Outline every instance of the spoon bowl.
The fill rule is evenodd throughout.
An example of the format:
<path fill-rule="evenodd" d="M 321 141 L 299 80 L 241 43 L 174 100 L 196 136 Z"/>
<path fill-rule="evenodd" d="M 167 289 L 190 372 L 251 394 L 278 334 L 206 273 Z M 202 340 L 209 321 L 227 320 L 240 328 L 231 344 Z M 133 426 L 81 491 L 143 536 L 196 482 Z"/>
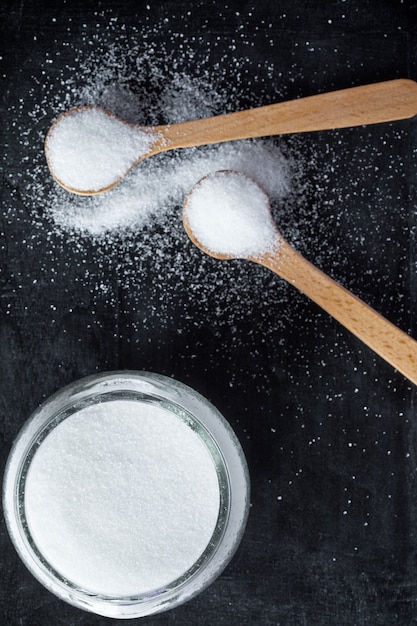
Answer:
<path fill-rule="evenodd" d="M 147 157 L 170 150 L 251 138 L 334 129 L 410 118 L 417 114 L 417 83 L 406 78 L 389 81 L 335 91 L 232 113 L 174 124 L 149 127 L 128 124 L 104 109 L 88 106 L 71 109 L 57 118 L 48 131 L 45 141 L 45 152 L 48 165 L 54 180 L 67 190 L 80 195 L 93 195 L 109 190 L 119 183 L 134 166 Z"/>
<path fill-rule="evenodd" d="M 261 257 L 270 251 L 278 248 L 282 238 L 272 218 L 268 196 L 262 188 L 246 175 L 236 170 L 220 170 L 203 177 L 193 188 L 184 201 L 182 219 L 187 235 L 194 244 L 208 255 L 220 260 L 243 259 L 253 260 Z M 248 202 L 240 202 L 243 194 Z"/>
<path fill-rule="evenodd" d="M 45 156 L 50 171 L 56 182 L 68 191 L 81 195 L 95 195 L 109 190 L 121 181 L 133 167 L 146 157 L 161 151 L 163 139 L 162 135 L 150 127 L 137 126 L 126 122 L 104 108 L 87 105 L 64 112 L 54 121 L 47 133 L 45 140 Z"/>
<path fill-rule="evenodd" d="M 219 171 L 202 178 L 188 195 L 183 206 L 183 225 L 191 241 L 204 252 L 217 259 L 247 259 L 271 270 L 307 296 L 413 383 L 417 385 L 417 342 L 307 260 L 288 244 L 274 224 L 269 209 L 268 198 L 256 183 L 240 172 Z M 236 239 L 245 227 L 251 228 L 258 214 L 266 226 L 269 222 L 269 240 L 256 239 L 259 233 L 253 233 L 252 247 L 242 246 L 241 250 Z M 222 251 L 215 238 L 226 230 L 229 238 L 222 238 L 222 244 L 229 242 Z M 229 187 L 228 178 L 234 178 L 237 184 Z M 238 215 L 238 207 L 242 207 L 242 217 Z M 250 206 L 250 200 L 256 200 L 255 205 Z M 214 210 L 210 210 L 210 199 Z M 247 189 L 251 195 L 246 197 Z"/>

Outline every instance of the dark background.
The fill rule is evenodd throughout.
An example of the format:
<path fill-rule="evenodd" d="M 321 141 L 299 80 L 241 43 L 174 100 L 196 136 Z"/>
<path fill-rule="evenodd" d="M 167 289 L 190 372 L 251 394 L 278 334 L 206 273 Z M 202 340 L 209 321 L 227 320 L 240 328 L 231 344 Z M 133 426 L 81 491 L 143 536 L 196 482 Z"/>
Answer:
<path fill-rule="evenodd" d="M 2 472 L 13 440 L 35 406 L 70 381 L 99 371 L 126 369 L 157 371 L 189 384 L 211 399 L 233 426 L 247 455 L 252 485 L 252 504 L 246 534 L 232 563 L 214 584 L 194 600 L 170 612 L 140 620 L 142 624 L 307 625 L 408 625 L 417 623 L 417 435 L 416 388 L 301 295 L 263 269 L 239 260 L 224 264 L 201 256 L 182 233 L 178 206 L 172 207 L 169 227 L 150 227 L 139 254 L 134 238 L 117 246 L 56 232 L 49 219 L 28 200 L 28 186 L 33 183 L 35 162 L 42 163 L 42 144 L 31 131 L 33 125 L 42 137 L 52 120 L 52 109 L 32 115 L 47 90 L 63 110 L 74 103 L 64 102 L 64 82 L 77 61 L 74 50 L 88 51 L 115 16 L 114 36 L 136 37 L 143 23 L 169 49 L 172 33 L 183 34 L 207 58 L 204 66 L 216 76 L 216 63 L 222 62 L 225 102 L 217 104 L 217 112 L 400 77 L 417 78 L 417 3 L 384 0 L 179 2 L 123 1 L 14 2 L 3 0 L 0 8 L 1 140 L 2 150 L 0 236 L 0 463 Z M 281 140 L 284 151 L 296 150 L 304 159 L 305 198 L 276 209 L 283 234 L 310 260 L 417 339 L 416 194 L 417 127 L 414 120 L 376 126 L 319 133 Z M 40 586 L 18 559 L 2 520 L 0 524 L 0 622 L 3 626 L 96 625 L 113 622 L 66 605 Z M 230 39 L 236 41 L 235 55 L 247 59 L 241 76 L 228 61 Z"/>

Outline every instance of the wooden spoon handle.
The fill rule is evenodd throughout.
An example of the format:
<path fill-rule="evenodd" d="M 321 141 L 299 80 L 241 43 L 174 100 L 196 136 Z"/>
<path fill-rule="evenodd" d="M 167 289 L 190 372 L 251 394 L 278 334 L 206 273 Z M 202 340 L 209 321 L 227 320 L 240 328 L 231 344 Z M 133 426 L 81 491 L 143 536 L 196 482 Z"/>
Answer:
<path fill-rule="evenodd" d="M 160 126 L 155 128 L 161 135 L 161 139 L 158 143 L 158 151 L 211 144 L 234 140 L 282 134 L 307 132 L 378 123 L 408 118 L 417 114 L 417 83 L 408 79 L 398 79 L 379 83 L 336 91 L 233 113 L 166 126 Z"/>
<path fill-rule="evenodd" d="M 283 240 L 276 253 L 254 260 L 270 269 L 296 287 L 360 339 L 368 346 L 411 381 L 417 385 L 417 342 L 383 317 L 365 303 L 329 277 L 305 259 Z"/>

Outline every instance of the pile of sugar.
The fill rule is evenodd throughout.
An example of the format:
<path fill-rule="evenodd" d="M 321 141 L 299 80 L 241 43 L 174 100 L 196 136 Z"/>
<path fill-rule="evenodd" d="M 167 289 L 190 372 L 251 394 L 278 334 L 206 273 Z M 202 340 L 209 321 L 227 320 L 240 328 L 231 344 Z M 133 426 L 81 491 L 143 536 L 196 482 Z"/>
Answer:
<path fill-rule="evenodd" d="M 157 138 L 156 133 L 126 123 L 104 110 L 93 107 L 81 107 L 62 115 L 55 121 L 47 135 L 45 148 L 49 167 L 53 176 L 66 188 L 84 193 L 108 188 L 125 175 L 134 162 L 150 151 Z"/>
<path fill-rule="evenodd" d="M 147 159 L 134 168 L 122 182 L 106 193 L 90 197 L 72 196 L 58 187 L 47 195 L 44 208 L 57 227 L 67 233 L 73 233 L 98 240 L 109 239 L 119 236 L 132 236 L 140 240 L 143 227 L 157 220 L 161 221 L 176 206 L 180 207 L 190 189 L 207 173 L 221 169 L 237 170 L 255 179 L 276 203 L 290 193 L 290 164 L 279 148 L 264 140 L 248 140 L 239 142 L 163 154 Z M 180 209 L 177 210 L 178 220 L 180 219 Z"/>
<path fill-rule="evenodd" d="M 19 128 L 19 139 L 31 164 L 23 186 L 24 200 L 33 217 L 44 229 L 46 220 L 52 233 L 87 238 L 93 242 L 125 242 L 145 243 L 144 227 L 162 222 L 177 207 L 178 219 L 185 195 L 200 178 L 211 171 L 230 168 L 240 170 L 255 179 L 267 192 L 273 205 L 277 206 L 293 192 L 300 165 L 288 150 L 283 153 L 279 139 L 236 142 L 221 146 L 179 150 L 147 159 L 130 171 L 123 183 L 102 196 L 82 197 L 65 192 L 53 182 L 44 162 L 43 142 L 53 120 L 66 111 L 79 106 L 98 106 L 110 111 L 125 122 L 146 127 L 178 122 L 225 113 L 263 104 L 280 99 L 280 81 L 271 81 L 274 74 L 274 65 L 255 67 L 257 91 L 263 82 L 268 85 L 268 99 L 255 92 L 246 93 L 252 84 L 244 79 L 252 69 L 250 59 L 236 53 L 236 42 L 229 40 L 212 43 L 213 50 L 227 48 L 227 62 L 213 67 L 211 55 L 202 55 L 204 35 L 198 38 L 171 30 L 164 23 L 149 27 L 141 23 L 128 29 L 116 19 L 97 15 L 102 22 L 96 33 L 89 33 L 87 42 L 74 47 L 63 47 L 60 54 L 74 59 L 61 69 L 58 78 L 39 89 L 34 77 L 33 109 L 25 114 L 30 120 L 29 126 Z M 53 59 L 47 55 L 46 68 L 53 64 Z M 271 85 L 276 94 L 271 96 Z"/>
<path fill-rule="evenodd" d="M 219 514 L 219 487 L 216 469 L 208 450 L 193 430 L 176 416 L 164 409 L 150 404 L 126 400 L 114 400 L 84 408 L 67 418 L 48 434 L 34 455 L 27 476 L 25 495 L 25 511 L 30 531 L 41 553 L 60 574 L 88 591 L 113 596 L 141 595 L 163 587 L 180 577 L 196 562 L 210 541 Z"/>
<path fill-rule="evenodd" d="M 262 189 L 254 181 L 238 172 L 228 171 L 218 171 L 205 176 L 191 191 L 184 205 L 183 214 L 185 223 L 192 236 L 206 251 L 232 258 L 246 258 L 260 256 L 277 247 L 280 239 L 271 216 L 268 198 Z"/>

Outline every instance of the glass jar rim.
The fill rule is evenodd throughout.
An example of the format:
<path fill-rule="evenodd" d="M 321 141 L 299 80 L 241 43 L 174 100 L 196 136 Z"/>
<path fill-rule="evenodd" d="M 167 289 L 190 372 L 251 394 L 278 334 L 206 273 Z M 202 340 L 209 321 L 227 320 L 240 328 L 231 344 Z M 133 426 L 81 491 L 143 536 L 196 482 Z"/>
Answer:
<path fill-rule="evenodd" d="M 247 466 L 241 446 L 229 424 L 208 400 L 191 388 L 171 378 L 154 373 L 124 370 L 93 375 L 71 383 L 46 400 L 29 418 L 17 437 L 10 453 L 6 468 L 3 486 L 3 502 L 6 521 L 10 536 L 21 559 L 36 578 L 57 596 L 73 605 L 108 617 L 123 618 L 140 617 L 172 608 L 188 600 L 208 586 L 223 570 L 231 559 L 241 540 L 247 520 L 249 500 L 249 479 Z M 218 519 L 212 536 L 205 550 L 192 567 L 171 583 L 149 592 L 126 596 L 108 596 L 91 592 L 72 583 L 54 569 L 44 557 L 31 536 L 25 514 L 24 500 L 26 475 L 31 462 L 43 440 L 57 425 L 86 406 L 118 399 L 126 399 L 154 404 L 174 414 L 191 428 L 202 441 L 212 458 L 219 482 L 220 505 Z"/>

